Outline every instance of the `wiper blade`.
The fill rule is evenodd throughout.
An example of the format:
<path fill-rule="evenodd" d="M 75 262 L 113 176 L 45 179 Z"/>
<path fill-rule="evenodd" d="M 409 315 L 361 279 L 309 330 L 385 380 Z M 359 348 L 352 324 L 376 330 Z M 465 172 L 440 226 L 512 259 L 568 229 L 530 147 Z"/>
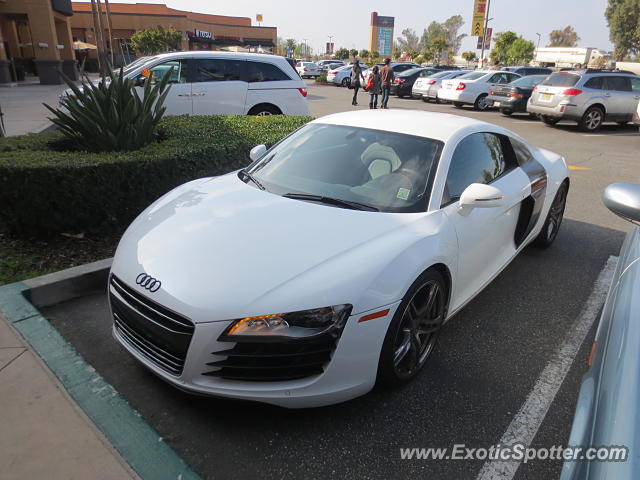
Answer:
<path fill-rule="evenodd" d="M 240 170 L 240 173 L 246 178 L 250 180 L 261 190 L 265 190 L 265 187 L 251 174 L 245 170 Z"/>
<path fill-rule="evenodd" d="M 356 210 L 371 211 L 379 211 L 379 209 L 375 207 L 357 202 L 317 195 L 300 193 L 288 193 L 281 196 L 288 198 L 302 200 L 315 201 L 327 204 Z"/>

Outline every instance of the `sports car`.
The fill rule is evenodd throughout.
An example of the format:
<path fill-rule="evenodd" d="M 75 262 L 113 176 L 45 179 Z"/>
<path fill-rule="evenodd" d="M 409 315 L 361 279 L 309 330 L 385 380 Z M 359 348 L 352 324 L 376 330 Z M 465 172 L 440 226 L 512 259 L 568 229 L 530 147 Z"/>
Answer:
<path fill-rule="evenodd" d="M 569 186 L 568 170 L 563 156 L 536 147 L 504 128 L 456 115 L 402 110 L 366 111 L 333 114 L 312 121 L 268 149 L 261 144 L 250 151 L 251 164 L 241 170 L 217 177 L 197 179 L 172 190 L 149 206 L 127 229 L 116 251 L 109 278 L 109 295 L 115 339 L 148 369 L 174 386 L 193 393 L 263 402 L 293 408 L 320 406 L 345 401 L 368 392 L 377 383 L 392 387 L 411 381 L 427 363 L 442 327 L 512 261 L 529 243 L 548 248 L 559 233 Z"/>

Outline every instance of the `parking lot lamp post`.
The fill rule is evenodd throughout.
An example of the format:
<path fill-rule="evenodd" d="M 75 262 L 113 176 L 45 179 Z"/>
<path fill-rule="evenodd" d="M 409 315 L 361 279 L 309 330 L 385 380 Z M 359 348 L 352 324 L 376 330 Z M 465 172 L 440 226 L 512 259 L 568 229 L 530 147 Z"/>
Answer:
<path fill-rule="evenodd" d="M 535 55 L 535 59 L 537 59 L 541 37 L 541 35 L 540 33 L 536 33 L 537 37 L 538 35 L 538 40 Z M 539 62 L 538 63 L 539 65 Z"/>
<path fill-rule="evenodd" d="M 493 20 L 491 19 L 493 18 L 489 18 L 490 4 L 490 0 L 487 1 L 487 6 L 485 14 L 485 22 L 483 32 L 482 44 L 481 55 L 480 59 L 483 68 L 485 67 L 484 60 L 484 54 L 486 46 L 487 30 L 489 21 Z"/>

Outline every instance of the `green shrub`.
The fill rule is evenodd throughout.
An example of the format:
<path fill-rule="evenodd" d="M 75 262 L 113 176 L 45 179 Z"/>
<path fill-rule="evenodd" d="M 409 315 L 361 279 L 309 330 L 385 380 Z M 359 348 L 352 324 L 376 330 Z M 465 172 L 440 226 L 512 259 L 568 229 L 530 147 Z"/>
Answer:
<path fill-rule="evenodd" d="M 220 116 L 192 117 L 182 116 L 163 119 L 159 126 L 160 142 L 155 142 L 135 151 L 105 153 L 70 151 L 59 151 L 65 140 L 60 131 L 0 139 L 0 223 L 14 235 L 45 236 L 65 232 L 69 233 L 111 231 L 123 228 L 154 200 L 176 186 L 192 179 L 223 174 L 248 165 L 248 151 L 255 145 L 263 143 L 269 146 L 309 121 L 309 117 L 263 116 Z"/>
<path fill-rule="evenodd" d="M 327 81 L 327 74 L 321 74 L 320 76 L 316 77 L 315 82 L 324 83 L 328 82 Z"/>
<path fill-rule="evenodd" d="M 72 91 L 69 95 L 65 95 L 61 101 L 61 109 L 56 109 L 46 104 L 43 105 L 55 115 L 50 119 L 70 141 L 70 145 L 80 150 L 101 151 L 117 151 L 136 150 L 156 139 L 157 127 L 166 109 L 163 105 L 169 91 L 168 83 L 171 73 L 171 69 L 153 87 L 150 80 L 145 82 L 141 99 L 134 87 L 134 79 L 124 78 L 122 70 L 117 74 L 110 70 L 108 77 L 94 83 L 85 75 L 79 86 L 63 75 L 64 80 Z"/>

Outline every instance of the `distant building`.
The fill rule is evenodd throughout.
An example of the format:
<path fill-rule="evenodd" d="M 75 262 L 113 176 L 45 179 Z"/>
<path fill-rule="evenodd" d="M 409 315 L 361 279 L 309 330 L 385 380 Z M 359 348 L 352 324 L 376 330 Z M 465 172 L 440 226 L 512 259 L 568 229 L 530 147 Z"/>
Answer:
<path fill-rule="evenodd" d="M 369 52 L 377 51 L 381 57 L 390 57 L 393 52 L 394 24 L 395 17 L 379 16 L 377 12 L 371 12 L 371 26 Z"/>
<path fill-rule="evenodd" d="M 610 59 L 610 54 L 606 51 L 590 47 L 544 47 L 536 50 L 536 54 L 532 63 L 537 66 L 566 68 L 589 67 L 599 66 L 603 63 L 607 63 Z"/>

